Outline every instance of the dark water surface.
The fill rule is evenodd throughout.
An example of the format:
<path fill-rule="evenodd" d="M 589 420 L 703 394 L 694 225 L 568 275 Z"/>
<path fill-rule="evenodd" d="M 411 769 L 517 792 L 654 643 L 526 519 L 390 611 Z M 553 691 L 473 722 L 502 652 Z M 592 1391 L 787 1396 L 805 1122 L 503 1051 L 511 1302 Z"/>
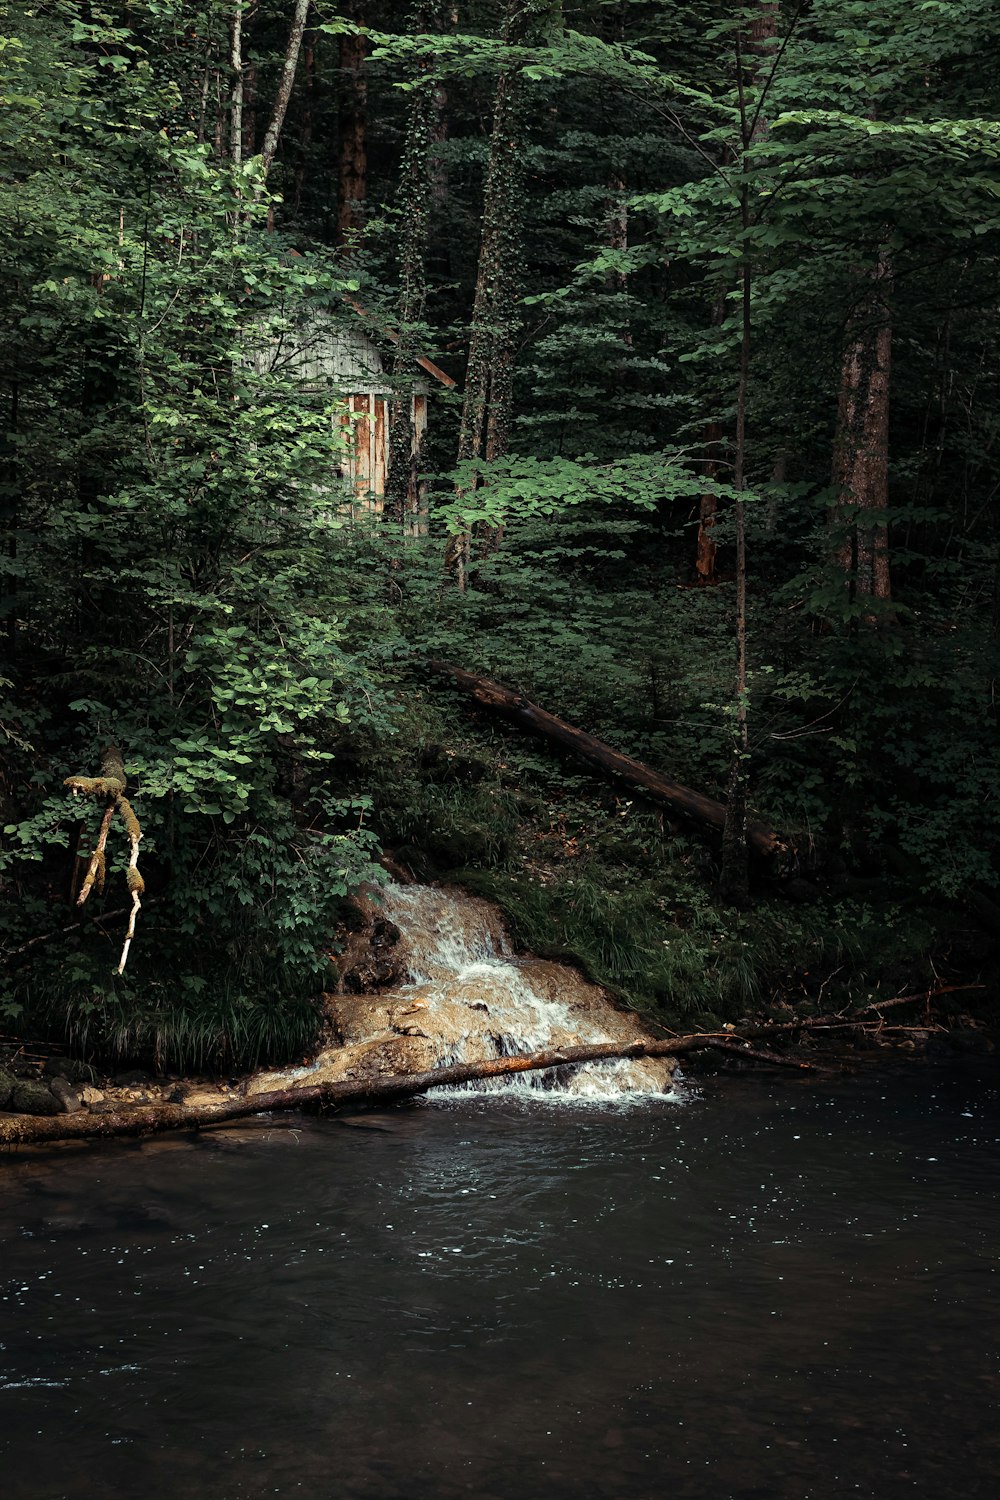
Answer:
<path fill-rule="evenodd" d="M 687 1104 L 656 1103 L 626 1112 L 475 1099 L 345 1120 L 260 1124 L 182 1139 L 20 1153 L 0 1159 L 0 1494 L 4 1500 L 212 1500 L 295 1495 L 371 1500 L 531 1499 L 828 1500 L 842 1496 L 988 1497 L 1000 1493 L 997 1279 L 1000 1213 L 994 1190 L 1000 1150 L 1000 1097 L 996 1072 L 915 1069 L 901 1076 L 806 1083 L 796 1078 L 713 1079 Z"/>

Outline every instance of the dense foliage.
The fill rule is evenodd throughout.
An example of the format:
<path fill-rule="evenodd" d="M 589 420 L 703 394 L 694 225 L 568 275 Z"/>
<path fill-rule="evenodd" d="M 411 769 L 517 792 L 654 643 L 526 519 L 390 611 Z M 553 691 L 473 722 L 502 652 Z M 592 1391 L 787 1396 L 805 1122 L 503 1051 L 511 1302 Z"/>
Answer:
<path fill-rule="evenodd" d="M 524 943 L 575 956 L 625 995 L 672 1018 L 734 1015 L 779 993 L 808 999 L 829 976 L 861 994 L 930 962 L 969 968 L 998 909 L 1000 604 L 997 254 L 1000 249 L 998 15 L 988 0 L 697 4 L 634 0 L 564 9 L 546 0 L 468 6 L 316 3 L 42 0 L 10 7 L 0 59 L 6 125 L 0 183 L 0 506 L 0 751 L 0 1011 L 14 1027 L 56 1027 L 87 1044 L 165 1061 L 246 1063 L 308 1046 L 340 903 L 389 843 L 424 875 L 457 871 L 504 902 Z M 718 901 L 719 849 L 482 720 L 420 665 L 432 655 L 516 684 L 555 712 L 689 785 L 720 797 L 746 780 L 753 814 L 832 854 L 807 908 L 759 892 L 750 912 Z M 363 317 L 398 394 L 386 506 L 358 504 L 345 482 L 344 382 L 305 380 L 279 352 L 319 321 L 351 331 Z M 126 849 L 110 841 L 107 888 L 81 911 L 73 903 L 102 812 L 67 797 L 66 776 L 96 773 L 108 741 L 121 747 L 142 832 L 143 915 L 124 975 L 112 975 L 127 920 Z M 440 363 L 459 384 L 433 387 L 419 527 L 406 510 L 398 421 L 417 352 Z"/>

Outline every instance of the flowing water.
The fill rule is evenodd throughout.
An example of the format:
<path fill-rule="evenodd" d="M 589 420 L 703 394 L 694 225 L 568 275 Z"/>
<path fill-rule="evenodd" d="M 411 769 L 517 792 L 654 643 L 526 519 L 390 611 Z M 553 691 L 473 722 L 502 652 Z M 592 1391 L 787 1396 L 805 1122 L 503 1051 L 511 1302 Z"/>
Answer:
<path fill-rule="evenodd" d="M 16 1153 L 0 1161 L 0 1492 L 6 1500 L 241 1500 L 300 1495 L 322 1500 L 690 1500 L 993 1499 L 1000 1474 L 997 1290 L 1000 1091 L 996 1071 L 915 1066 L 903 1075 L 806 1081 L 796 1077 L 718 1078 L 633 1107 L 542 1108 L 521 1098 L 464 1096 L 363 1117 L 262 1121 L 192 1137 Z"/>
<path fill-rule="evenodd" d="M 576 1043 L 627 1042 L 651 1036 L 639 1018 L 614 1008 L 604 993 L 573 968 L 533 957 L 515 956 L 497 907 L 456 888 L 390 885 L 370 908 L 377 927 L 401 934 L 389 947 L 396 987 L 371 994 L 344 993 L 331 999 L 332 1019 L 343 1045 L 322 1054 L 299 1078 L 307 1084 L 321 1075 L 336 1079 L 362 1061 L 393 1071 L 415 1071 L 498 1056 L 523 1055 Z M 658 1096 L 671 1088 L 671 1063 L 664 1059 L 618 1059 L 499 1078 L 471 1085 L 478 1092 L 559 1096 L 586 1102 Z M 259 1087 L 279 1086 L 273 1079 L 262 1079 Z"/>

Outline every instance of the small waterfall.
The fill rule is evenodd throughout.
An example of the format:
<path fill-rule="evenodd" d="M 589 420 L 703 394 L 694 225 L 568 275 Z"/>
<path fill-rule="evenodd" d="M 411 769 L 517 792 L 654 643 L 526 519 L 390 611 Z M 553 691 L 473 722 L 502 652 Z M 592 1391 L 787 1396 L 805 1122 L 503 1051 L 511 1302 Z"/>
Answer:
<path fill-rule="evenodd" d="M 577 1044 L 650 1040 L 651 1035 L 636 1016 L 617 1010 L 604 992 L 573 968 L 537 958 L 515 956 L 498 907 L 458 889 L 392 884 L 359 901 L 366 925 L 351 938 L 340 958 L 342 988 L 325 997 L 328 1028 L 336 1040 L 307 1064 L 290 1071 L 257 1075 L 253 1085 L 258 1091 L 423 1072 L 454 1063 L 525 1054 Z M 673 1094 L 673 1058 L 639 1058 L 572 1064 L 435 1090 L 428 1097 L 439 1099 L 461 1093 L 517 1094 L 534 1100 L 626 1102 Z"/>
<path fill-rule="evenodd" d="M 381 892 L 381 911 L 401 933 L 395 949 L 405 981 L 387 994 L 352 997 L 374 1022 L 383 1011 L 395 1031 L 422 1041 L 426 1066 L 433 1067 L 485 1057 L 521 1055 L 572 1044 L 643 1039 L 650 1036 L 634 1016 L 616 1010 L 605 994 L 573 968 L 539 959 L 515 956 L 497 907 L 457 889 L 391 885 Z M 460 1092 L 507 1093 L 589 1100 L 606 1100 L 671 1091 L 671 1064 L 665 1059 L 613 1059 L 481 1081 L 438 1092 L 441 1096 Z"/>

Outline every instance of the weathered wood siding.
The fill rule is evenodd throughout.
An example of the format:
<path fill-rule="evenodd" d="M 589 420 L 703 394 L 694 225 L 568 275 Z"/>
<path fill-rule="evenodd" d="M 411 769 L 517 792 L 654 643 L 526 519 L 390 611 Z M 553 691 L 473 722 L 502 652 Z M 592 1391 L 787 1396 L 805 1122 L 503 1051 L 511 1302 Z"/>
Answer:
<path fill-rule="evenodd" d="M 387 477 L 390 386 L 386 380 L 379 351 L 360 327 L 315 317 L 291 334 L 254 348 L 249 359 L 259 373 L 294 378 L 306 390 L 331 392 L 331 427 L 337 441 L 332 469 L 350 487 L 356 506 L 381 512 Z M 417 381 L 410 404 L 414 435 L 414 460 L 418 457 L 427 423 L 426 384 Z M 418 494 L 417 465 L 415 461 L 409 499 L 414 531 L 426 531 L 425 507 Z"/>

